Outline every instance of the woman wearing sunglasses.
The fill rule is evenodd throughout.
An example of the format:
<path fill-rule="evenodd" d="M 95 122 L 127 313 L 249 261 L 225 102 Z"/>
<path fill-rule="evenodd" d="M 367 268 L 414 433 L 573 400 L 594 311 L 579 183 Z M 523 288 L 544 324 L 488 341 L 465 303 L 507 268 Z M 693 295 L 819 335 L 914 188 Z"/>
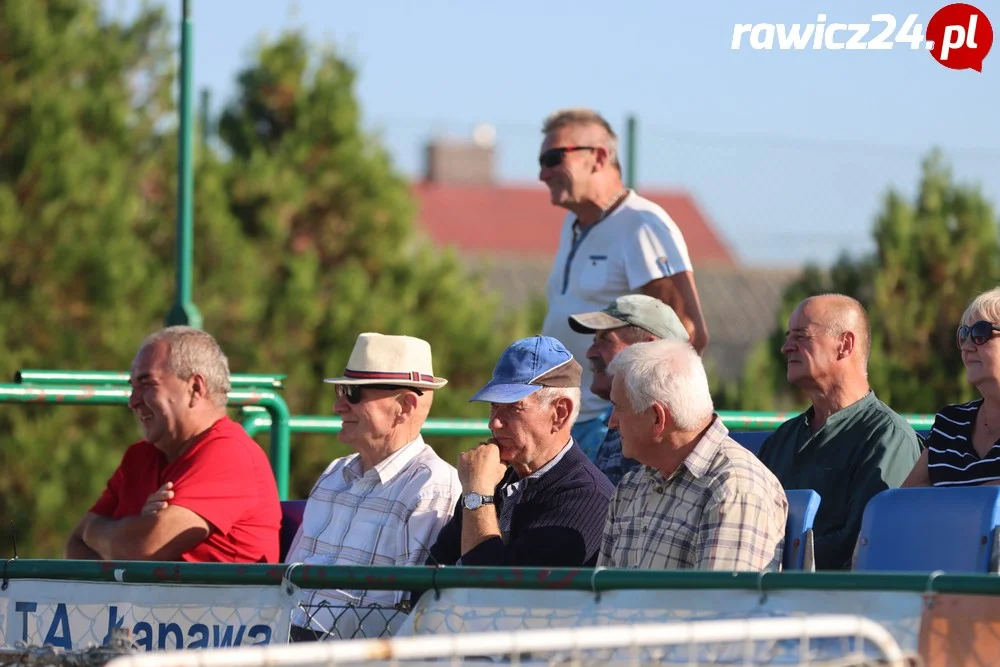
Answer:
<path fill-rule="evenodd" d="M 937 414 L 924 451 L 902 487 L 935 486 L 971 486 L 985 484 L 1000 484 L 1000 341 L 997 336 L 1000 327 L 1000 286 L 981 294 L 970 303 L 956 332 L 956 342 L 966 369 L 966 380 L 980 392 L 981 398 L 966 403 L 946 405 Z"/>

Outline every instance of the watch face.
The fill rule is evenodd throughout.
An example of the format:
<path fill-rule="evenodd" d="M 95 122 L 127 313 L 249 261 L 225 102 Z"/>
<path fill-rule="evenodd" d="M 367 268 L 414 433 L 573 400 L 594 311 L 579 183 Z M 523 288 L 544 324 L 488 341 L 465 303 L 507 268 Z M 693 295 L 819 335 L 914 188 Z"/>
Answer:
<path fill-rule="evenodd" d="M 464 500 L 464 504 L 467 509 L 476 509 L 482 506 L 483 502 L 482 496 L 480 494 L 473 492 L 466 494 Z"/>

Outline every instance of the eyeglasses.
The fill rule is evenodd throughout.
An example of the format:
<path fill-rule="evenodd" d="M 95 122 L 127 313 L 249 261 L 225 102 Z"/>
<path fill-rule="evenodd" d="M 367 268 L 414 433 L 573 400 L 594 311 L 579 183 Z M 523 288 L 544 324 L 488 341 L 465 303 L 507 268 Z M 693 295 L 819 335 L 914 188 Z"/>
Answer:
<path fill-rule="evenodd" d="M 970 337 L 973 343 L 978 346 L 986 344 L 993 336 L 994 332 L 1000 331 L 999 327 L 987 321 L 979 321 L 970 326 L 961 325 L 957 331 L 957 344 L 960 349 Z"/>
<path fill-rule="evenodd" d="M 596 150 L 596 147 L 586 146 L 567 146 L 563 147 L 552 148 L 545 151 L 539 156 L 539 163 L 542 168 L 552 168 L 562 164 L 564 157 L 566 153 L 584 150 Z"/>
<path fill-rule="evenodd" d="M 362 389 L 373 389 L 385 391 L 392 391 L 405 390 L 414 392 L 419 396 L 423 396 L 423 391 L 414 387 L 383 384 L 370 384 L 368 385 L 336 385 L 335 390 L 337 397 L 345 397 L 349 403 L 356 405 L 362 401 Z"/>

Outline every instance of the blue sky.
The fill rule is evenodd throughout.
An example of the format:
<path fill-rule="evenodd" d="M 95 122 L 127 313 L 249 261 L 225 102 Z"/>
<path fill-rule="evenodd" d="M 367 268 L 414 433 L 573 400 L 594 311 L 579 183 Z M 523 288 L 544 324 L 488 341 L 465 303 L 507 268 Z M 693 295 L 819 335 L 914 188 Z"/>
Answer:
<path fill-rule="evenodd" d="M 735 23 L 812 23 L 824 12 L 828 23 L 870 23 L 874 13 L 892 13 L 901 23 L 913 12 L 924 26 L 942 3 L 888 0 L 876 2 L 789 0 L 703 4 L 623 0 L 620 4 L 583 0 L 572 3 L 373 0 L 347 3 L 337 0 L 193 0 L 196 87 L 211 89 L 214 112 L 231 97 L 237 72 L 246 65 L 259 38 L 273 38 L 286 28 L 303 29 L 315 43 L 331 43 L 359 68 L 358 92 L 367 127 L 381 136 L 402 171 L 419 176 L 424 142 L 436 136 L 468 137 L 479 122 L 495 125 L 500 179 L 534 182 L 541 121 L 554 108 L 586 105 L 600 110 L 622 133 L 628 114 L 638 117 L 638 188 L 683 188 L 691 192 L 742 262 L 758 265 L 832 261 L 842 250 L 860 253 L 871 249 L 870 230 L 882 196 L 891 187 L 913 194 L 922 158 L 934 145 L 943 149 L 959 180 L 980 185 L 996 207 L 1000 205 L 1000 46 L 984 60 L 983 73 L 945 69 L 926 52 L 898 43 L 886 51 L 735 51 L 730 48 Z M 133 13 L 139 0 L 103 0 L 111 15 Z M 979 1 L 1000 31 L 1000 10 Z M 179 16 L 181 0 L 166 3 L 173 17 Z"/>

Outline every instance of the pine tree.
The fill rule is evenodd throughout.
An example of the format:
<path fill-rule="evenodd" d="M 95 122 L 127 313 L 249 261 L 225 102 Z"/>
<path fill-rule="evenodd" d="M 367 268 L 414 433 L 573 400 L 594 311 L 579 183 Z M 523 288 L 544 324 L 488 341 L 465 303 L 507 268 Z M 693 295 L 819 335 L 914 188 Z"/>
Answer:
<path fill-rule="evenodd" d="M 419 336 L 433 344 L 435 371 L 451 381 L 436 397 L 432 417 L 487 416 L 483 405 L 466 403 L 468 396 L 488 378 L 502 349 L 517 337 L 533 333 L 527 316 L 497 317 L 496 301 L 453 255 L 427 246 L 416 231 L 411 190 L 377 139 L 362 132 L 352 66 L 329 49 L 312 59 L 313 48 L 300 35 L 290 34 L 262 47 L 239 79 L 239 92 L 218 122 L 219 150 L 205 144 L 196 151 L 194 299 L 202 313 L 205 329 L 220 339 L 234 373 L 288 373 L 285 395 L 293 414 L 330 414 L 334 392 L 321 379 L 342 373 L 358 333 L 368 331 Z M 177 186 L 176 57 L 169 23 L 160 9 L 146 8 L 126 22 L 105 20 L 95 0 L 8 0 L 0 5 L 0 205 L 0 371 L 9 379 L 22 367 L 127 371 L 141 338 L 161 327 L 173 301 Z M 128 444 L 141 437 L 133 417 L 123 408 L 0 405 L 0 500 L 0 516 L 14 520 L 21 557 L 59 556 L 70 528 L 99 494 Z M 293 437 L 292 496 L 303 497 L 332 456 L 346 452 L 331 436 Z M 439 438 L 430 442 L 450 461 L 466 442 Z M 9 554 L 9 530 L 0 530 L 0 549 Z"/>
<path fill-rule="evenodd" d="M 776 328 L 762 349 L 766 362 L 746 373 L 749 383 L 741 394 L 741 407 L 749 407 L 749 396 L 770 395 L 776 404 L 804 407 L 804 402 L 785 381 L 785 363 L 780 353 L 789 314 L 802 299 L 818 293 L 839 292 L 855 297 L 866 307 L 871 322 L 873 347 L 869 362 L 869 380 L 877 395 L 900 413 L 932 413 L 946 403 L 969 400 L 976 391 L 964 381 L 964 367 L 954 340 L 963 310 L 977 294 L 996 285 L 1000 267 L 997 215 L 978 187 L 955 183 L 941 153 L 935 150 L 924 160 L 918 194 L 912 204 L 896 191 L 889 191 L 874 226 L 875 253 L 855 258 L 844 256 L 827 272 L 811 266 L 786 292 Z"/>
<path fill-rule="evenodd" d="M 159 127 L 171 115 L 171 59 L 162 11 L 147 8 L 129 25 L 102 22 L 95 2 L 10 0 L 0 4 L 0 205 L 0 371 L 9 379 L 21 368 L 127 369 L 140 337 L 159 324 L 169 304 L 169 277 L 160 256 L 172 239 L 171 222 L 156 202 L 156 192 L 172 175 Z M 126 439 L 139 433 L 125 409 L 7 405 L 0 408 L 0 431 L 5 435 L 0 454 L 0 515 L 14 521 L 22 556 L 58 555 L 69 529 L 96 495 L 118 461 Z M 9 540 L 8 529 L 2 530 L 4 544 Z"/>
<path fill-rule="evenodd" d="M 356 74 L 350 64 L 328 48 L 312 63 L 309 44 L 298 34 L 290 33 L 262 46 L 253 63 L 239 77 L 239 92 L 220 117 L 219 136 L 230 158 L 227 185 L 231 211 L 260 252 L 255 263 L 242 272 L 251 281 L 264 277 L 259 288 L 265 297 L 252 334 L 230 342 L 252 367 L 281 369 L 289 374 L 287 397 L 298 413 L 331 414 L 332 390 L 320 380 L 341 374 L 358 334 L 367 331 L 418 336 L 431 342 L 436 373 L 448 377 L 450 384 L 436 395 L 432 417 L 487 416 L 482 406 L 467 405 L 468 396 L 489 377 L 500 353 L 517 336 L 530 335 L 525 314 L 506 322 L 496 315 L 497 302 L 451 253 L 434 249 L 421 240 L 414 224 L 415 206 L 409 183 L 396 172 L 386 151 L 361 129 L 361 113 L 353 90 Z M 305 494 L 326 460 L 345 450 L 311 438 L 309 448 L 295 447 L 294 488 Z M 432 442 L 446 460 L 454 462 L 457 446 L 468 444 L 445 439 Z"/>

